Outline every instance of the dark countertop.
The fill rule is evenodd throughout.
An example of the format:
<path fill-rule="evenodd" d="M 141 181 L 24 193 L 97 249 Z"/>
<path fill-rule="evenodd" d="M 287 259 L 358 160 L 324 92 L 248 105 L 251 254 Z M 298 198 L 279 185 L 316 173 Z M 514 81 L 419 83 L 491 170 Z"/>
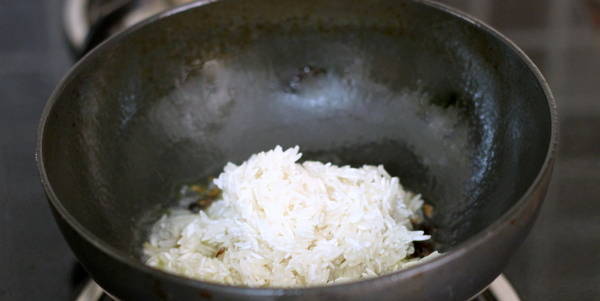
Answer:
<path fill-rule="evenodd" d="M 538 220 L 527 240 L 519 249 L 505 272 L 524 300 L 585 300 L 600 299 L 600 89 L 600 25 L 593 26 L 595 6 L 600 7 L 600 1 L 534 0 L 527 1 L 447 0 L 445 2 L 471 13 L 497 28 L 524 49 L 540 67 L 550 83 L 558 102 L 561 130 L 559 156 L 550 190 Z M 0 284 L 0 300 L 68 300 L 73 298 L 73 286 L 81 278 L 73 256 L 63 240 L 53 220 L 39 182 L 34 160 L 35 133 L 43 105 L 54 87 L 72 63 L 61 29 L 61 0 L 29 0 L 25 1 L 0 1 Z M 600 21 L 600 8 L 598 8 L 595 19 Z"/>

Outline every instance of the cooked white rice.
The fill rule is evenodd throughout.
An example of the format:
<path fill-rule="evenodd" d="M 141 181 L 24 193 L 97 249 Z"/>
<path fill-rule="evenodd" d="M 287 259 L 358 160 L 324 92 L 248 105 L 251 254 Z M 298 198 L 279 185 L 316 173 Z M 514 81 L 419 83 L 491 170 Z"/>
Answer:
<path fill-rule="evenodd" d="M 412 231 L 410 219 L 420 219 L 421 197 L 403 189 L 397 177 L 391 177 L 381 165 L 355 168 L 310 161 L 296 163 L 301 157 L 298 147 L 285 150 L 278 146 L 272 150 L 256 154 L 240 165 L 228 163 L 214 183 L 222 190 L 222 198 L 203 211 L 193 213 L 187 210 L 173 210 L 157 222 L 144 249 L 147 264 L 169 272 L 207 281 L 255 287 L 292 287 L 322 285 L 373 277 L 395 271 L 420 260 L 406 258 L 414 252 L 413 242 L 430 239 L 423 231 Z"/>

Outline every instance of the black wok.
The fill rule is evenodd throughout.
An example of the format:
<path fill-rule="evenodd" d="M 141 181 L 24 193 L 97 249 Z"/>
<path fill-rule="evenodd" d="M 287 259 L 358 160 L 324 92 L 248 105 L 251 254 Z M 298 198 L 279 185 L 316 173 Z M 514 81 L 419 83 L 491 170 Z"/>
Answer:
<path fill-rule="evenodd" d="M 553 166 L 557 127 L 555 105 L 547 85 L 535 66 L 515 45 L 490 28 L 458 12 L 427 1 L 359 0 L 221 0 L 209 4 L 195 3 L 171 10 L 107 41 L 79 62 L 55 91 L 44 110 L 39 133 L 38 158 L 42 181 L 57 221 L 74 253 L 94 278 L 106 291 L 124 300 L 243 299 L 284 299 L 463 300 L 477 293 L 494 279 L 527 233 L 543 200 Z M 436 244 L 446 254 L 420 266 L 373 279 L 334 286 L 297 289 L 258 289 L 228 286 L 180 278 L 142 265 L 139 251 L 149 226 L 173 202 L 179 186 L 218 174 L 227 161 L 239 162 L 254 153 L 277 145 L 300 145 L 305 157 L 342 164 L 382 164 L 410 190 L 419 191 L 435 208 L 429 223 Z"/>

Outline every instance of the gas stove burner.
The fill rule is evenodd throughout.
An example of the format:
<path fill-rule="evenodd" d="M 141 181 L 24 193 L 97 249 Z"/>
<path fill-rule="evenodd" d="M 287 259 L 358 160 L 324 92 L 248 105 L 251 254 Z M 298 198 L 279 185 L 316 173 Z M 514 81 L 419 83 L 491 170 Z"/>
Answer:
<path fill-rule="evenodd" d="M 519 297 L 515 290 L 505 276 L 501 274 L 485 289 L 478 295 L 469 300 L 470 301 L 520 301 Z"/>
<path fill-rule="evenodd" d="M 485 289 L 478 295 L 470 299 L 469 301 L 520 301 L 520 299 L 516 292 L 504 275 L 500 275 Z M 104 292 L 101 287 L 92 280 L 89 280 L 76 300 L 77 301 L 116 301 L 117 299 Z"/>
<path fill-rule="evenodd" d="M 63 26 L 66 38 L 74 53 L 78 57 L 82 56 L 105 39 L 153 15 L 178 5 L 192 1 L 190 0 L 64 0 Z"/>
<path fill-rule="evenodd" d="M 104 292 L 102 288 L 96 283 L 90 279 L 83 288 L 81 292 L 74 301 L 116 301 L 117 299 L 109 295 L 108 293 Z"/>

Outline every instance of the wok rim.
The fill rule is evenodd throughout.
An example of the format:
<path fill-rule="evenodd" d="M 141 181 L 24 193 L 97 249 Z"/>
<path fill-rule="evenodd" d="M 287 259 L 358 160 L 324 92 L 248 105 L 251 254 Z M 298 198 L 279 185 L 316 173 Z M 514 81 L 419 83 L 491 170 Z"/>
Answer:
<path fill-rule="evenodd" d="M 508 46 L 528 68 L 534 75 L 546 98 L 550 120 L 550 135 L 544 160 L 533 181 L 522 195 L 507 211 L 485 228 L 441 255 L 423 263 L 388 274 L 372 278 L 338 284 L 292 288 L 258 288 L 228 285 L 193 279 L 173 274 L 145 265 L 139 260 L 132 259 L 128 253 L 113 247 L 92 233 L 67 210 L 54 192 L 47 174 L 44 159 L 43 141 L 48 118 L 63 91 L 79 73 L 89 59 L 101 54 L 102 49 L 118 43 L 141 28 L 173 15 L 212 3 L 231 0 L 202 0 L 181 5 L 155 15 L 105 40 L 74 64 L 61 80 L 49 98 L 43 109 L 37 132 L 35 157 L 43 188 L 50 203 L 63 220 L 80 236 L 100 251 L 130 268 L 149 274 L 154 277 L 164 279 L 178 284 L 206 290 L 218 290 L 226 293 L 253 296 L 267 296 L 296 295 L 325 290 L 330 291 L 369 286 L 377 282 L 397 282 L 437 268 L 457 259 L 468 250 L 485 243 L 493 233 L 498 232 L 505 227 L 509 226 L 511 219 L 533 201 L 532 195 L 540 185 L 553 166 L 558 144 L 558 114 L 555 99 L 546 80 L 536 65 L 515 43 L 493 28 L 482 21 L 457 9 L 429 0 L 407 0 L 417 4 L 427 6 L 460 19 L 474 26 Z"/>

